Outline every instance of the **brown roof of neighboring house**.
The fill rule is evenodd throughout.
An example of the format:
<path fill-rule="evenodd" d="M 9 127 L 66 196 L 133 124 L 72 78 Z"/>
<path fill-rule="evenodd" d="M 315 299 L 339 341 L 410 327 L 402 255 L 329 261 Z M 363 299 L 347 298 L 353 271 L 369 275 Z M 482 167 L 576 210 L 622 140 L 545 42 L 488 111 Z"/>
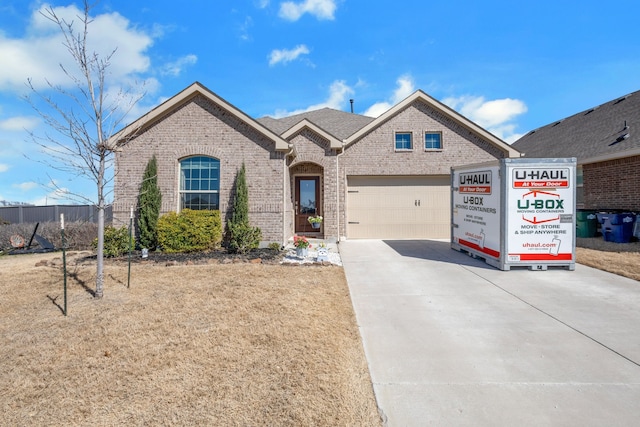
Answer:
<path fill-rule="evenodd" d="M 525 153 L 526 157 L 535 158 L 576 157 L 579 164 L 591 163 L 625 157 L 640 155 L 640 90 L 584 111 L 534 130 L 530 132 L 511 145 Z"/>

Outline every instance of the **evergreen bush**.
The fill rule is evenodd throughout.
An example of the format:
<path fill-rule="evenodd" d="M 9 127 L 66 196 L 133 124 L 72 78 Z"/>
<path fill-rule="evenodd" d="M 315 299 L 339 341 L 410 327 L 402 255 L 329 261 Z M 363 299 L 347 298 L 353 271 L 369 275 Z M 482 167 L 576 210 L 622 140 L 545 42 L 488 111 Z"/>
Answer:
<path fill-rule="evenodd" d="M 159 245 L 164 251 L 172 253 L 181 252 L 191 252 L 209 250 L 215 249 L 219 247 L 222 240 L 222 226 L 220 212 L 216 210 L 196 210 L 184 209 L 178 214 L 171 212 L 160 217 L 157 224 L 158 240 Z"/>
<path fill-rule="evenodd" d="M 104 234 L 104 247 L 103 252 L 105 257 L 115 257 L 122 256 L 128 252 L 130 248 L 134 245 L 135 241 L 132 237 L 130 241 L 130 234 L 128 228 L 124 226 L 120 228 L 116 228 L 111 226 L 106 226 Z M 98 238 L 95 238 L 92 243 L 93 250 L 97 249 Z"/>
<path fill-rule="evenodd" d="M 244 162 L 236 177 L 235 186 L 235 193 L 233 207 L 232 217 L 227 223 L 227 229 L 228 241 L 227 248 L 229 252 L 236 253 L 245 253 L 253 249 L 258 248 L 262 235 L 260 228 L 256 227 L 251 227 L 249 221 L 249 215 L 248 188 L 246 182 L 246 174 Z"/>
<path fill-rule="evenodd" d="M 155 249 L 158 245 L 157 225 L 159 217 L 161 205 L 161 193 L 157 181 L 157 161 L 155 155 L 148 161 L 143 177 L 138 199 L 139 216 L 138 220 L 139 238 L 140 247 L 151 249 Z"/>

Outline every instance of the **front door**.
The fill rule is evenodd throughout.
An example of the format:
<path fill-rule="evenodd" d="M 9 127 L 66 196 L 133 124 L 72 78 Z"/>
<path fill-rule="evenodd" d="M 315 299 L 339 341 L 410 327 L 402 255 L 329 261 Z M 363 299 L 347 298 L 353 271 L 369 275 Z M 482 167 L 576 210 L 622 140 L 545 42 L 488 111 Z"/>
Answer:
<path fill-rule="evenodd" d="M 320 192 L 319 177 L 295 177 L 295 233 L 309 233 L 318 232 L 318 229 L 313 229 L 307 218 L 311 216 L 315 216 L 320 214 Z"/>

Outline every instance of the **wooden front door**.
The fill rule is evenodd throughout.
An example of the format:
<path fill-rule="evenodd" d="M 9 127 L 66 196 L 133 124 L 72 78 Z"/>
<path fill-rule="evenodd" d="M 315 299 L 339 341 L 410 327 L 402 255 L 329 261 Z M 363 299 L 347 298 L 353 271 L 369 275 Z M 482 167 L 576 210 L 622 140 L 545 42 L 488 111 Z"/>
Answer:
<path fill-rule="evenodd" d="M 313 229 L 307 218 L 311 216 L 321 215 L 320 210 L 320 179 L 317 177 L 295 177 L 295 199 L 294 203 L 295 213 L 295 234 L 320 232 L 320 229 Z"/>

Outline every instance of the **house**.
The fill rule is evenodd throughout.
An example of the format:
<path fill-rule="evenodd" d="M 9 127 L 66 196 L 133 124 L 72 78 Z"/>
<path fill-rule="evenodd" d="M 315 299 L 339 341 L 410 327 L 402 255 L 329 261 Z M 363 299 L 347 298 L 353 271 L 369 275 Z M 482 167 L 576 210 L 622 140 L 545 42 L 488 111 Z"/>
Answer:
<path fill-rule="evenodd" d="M 640 134 L 637 130 L 640 126 L 640 91 L 634 92 L 531 131 L 512 145 L 524 153 L 526 157 L 577 157 L 577 207 L 592 210 L 617 210 L 640 211 L 638 184 L 640 180 Z"/>
<path fill-rule="evenodd" d="M 516 149 L 421 91 L 417 91 L 379 117 L 373 118 L 326 108 L 280 119 L 266 117 L 256 120 L 196 82 L 120 131 L 114 138 L 120 145 L 115 158 L 114 223 L 128 223 L 130 207 L 135 207 L 144 170 L 149 159 L 155 154 L 158 164 L 158 183 L 162 193 L 161 213 L 184 209 L 220 209 L 224 220 L 231 212 L 235 176 L 242 164 L 246 165 L 251 224 L 262 229 L 263 243 L 286 242 L 294 233 L 331 240 L 359 238 L 450 238 L 450 167 L 520 155 Z M 321 229 L 313 229 L 307 219 L 314 214 L 324 216 Z"/>

